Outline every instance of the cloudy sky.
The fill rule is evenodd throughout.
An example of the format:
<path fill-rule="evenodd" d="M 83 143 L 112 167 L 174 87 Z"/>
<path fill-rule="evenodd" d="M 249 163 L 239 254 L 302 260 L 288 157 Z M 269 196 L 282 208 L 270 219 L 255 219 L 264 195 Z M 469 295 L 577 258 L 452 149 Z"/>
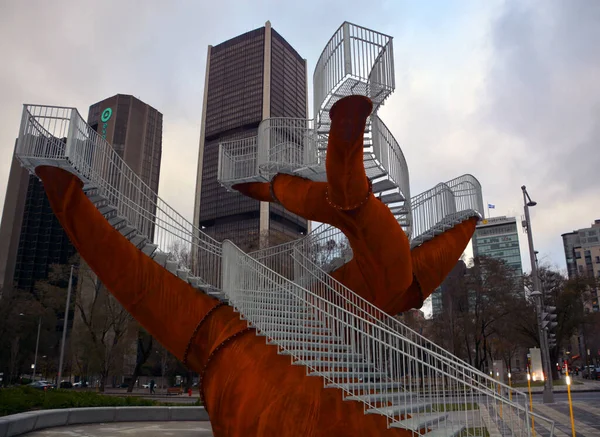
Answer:
<path fill-rule="evenodd" d="M 410 169 L 412 193 L 417 193 L 460 174 L 473 173 L 483 185 L 485 201 L 496 205 L 493 215 L 522 215 L 521 185 L 525 184 L 538 206 L 531 211 L 536 245 L 542 262 L 565 268 L 560 234 L 587 226 L 600 215 L 600 185 L 597 178 L 600 156 L 600 0 L 478 1 L 324 0 L 316 1 L 268 0 L 172 1 L 2 0 L 0 8 L 0 209 L 4 202 L 9 167 L 23 102 L 77 107 L 85 117 L 90 104 L 117 93 L 132 94 L 164 113 L 163 157 L 159 195 L 187 217 L 192 218 L 194 189 L 207 47 L 263 25 L 267 19 L 308 61 L 311 72 L 325 43 L 344 20 L 394 36 L 396 90 L 379 113 L 403 147 Z M 525 234 L 521 234 L 525 270 L 529 268 Z"/>

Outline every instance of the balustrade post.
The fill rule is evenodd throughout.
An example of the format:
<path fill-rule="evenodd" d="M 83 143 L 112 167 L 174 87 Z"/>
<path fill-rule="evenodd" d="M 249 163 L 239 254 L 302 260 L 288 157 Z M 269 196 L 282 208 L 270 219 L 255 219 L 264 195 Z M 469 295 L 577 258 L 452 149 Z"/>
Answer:
<path fill-rule="evenodd" d="M 77 126 L 78 114 L 76 109 L 71 109 L 71 114 L 69 123 L 69 127 L 67 136 L 67 140 L 65 148 L 65 158 L 73 165 L 77 168 L 81 168 L 79 161 L 75 141 Z M 88 175 L 84 175 L 87 177 Z"/>
<path fill-rule="evenodd" d="M 344 75 L 352 75 L 352 64 L 350 32 L 350 25 L 348 22 L 344 22 L 342 30 L 343 30 L 343 39 L 344 61 Z"/>

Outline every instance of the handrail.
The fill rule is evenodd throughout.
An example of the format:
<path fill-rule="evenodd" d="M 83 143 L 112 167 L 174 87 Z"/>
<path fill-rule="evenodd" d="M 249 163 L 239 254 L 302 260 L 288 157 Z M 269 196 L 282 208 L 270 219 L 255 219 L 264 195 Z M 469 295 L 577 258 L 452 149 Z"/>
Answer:
<path fill-rule="evenodd" d="M 367 95 L 373 99 L 374 113 L 394 89 L 393 58 L 391 47 L 392 37 L 348 22 L 344 22 L 337 30 L 330 39 L 323 50 L 315 66 L 313 75 L 314 109 L 317 131 L 329 123 L 328 109 L 340 98 L 346 95 L 355 94 Z"/>
<path fill-rule="evenodd" d="M 454 361 L 448 362 L 436 352 L 427 349 L 409 339 L 361 317 L 312 291 L 297 284 L 270 270 L 227 240 L 223 242 L 223 281 L 224 289 L 234 307 L 249 321 L 282 348 L 328 382 L 361 400 L 370 408 L 387 417 L 389 423 L 400 422 L 395 413 L 387 408 L 389 399 L 380 400 L 368 397 L 367 393 L 398 393 L 397 401 L 402 402 L 405 413 L 414 416 L 422 414 L 420 405 L 425 401 L 444 402 L 449 398 L 459 399 L 459 403 L 482 403 L 496 407 L 500 405 L 504 410 L 504 420 L 516 413 L 517 425 L 527 422 L 528 411 L 525 394 L 520 393 L 524 404 L 509 401 L 495 392 L 499 390 L 511 389 L 493 380 L 492 387 L 474 385 L 464 379 L 467 375 L 461 372 Z M 351 374 L 359 375 L 364 364 L 355 365 L 351 362 L 339 363 L 344 372 L 336 373 L 334 364 L 329 361 L 314 362 L 301 340 L 305 330 L 301 312 L 286 318 L 289 325 L 284 332 L 272 329 L 272 324 L 260 322 L 267 316 L 266 307 L 289 305 L 290 299 L 305 308 L 312 318 L 331 330 L 331 337 L 319 346 L 324 348 L 340 339 L 340 344 L 349 345 L 351 352 L 361 355 L 369 362 L 384 370 L 383 379 L 393 381 L 389 384 L 372 380 L 362 380 L 361 384 L 348 383 Z M 409 386 L 410 390 L 398 392 Z"/>
<path fill-rule="evenodd" d="M 19 141 L 17 145 L 17 156 L 25 165 L 30 161 L 34 161 L 33 166 L 41 159 L 62 159 L 69 162 L 83 181 L 99 190 L 117 211 L 117 215 L 123 217 L 138 233 L 146 236 L 165 252 L 170 252 L 176 244 L 184 244 L 192 253 L 192 271 L 195 276 L 202 278 L 204 282 L 216 288 L 220 288 L 220 265 L 221 243 L 200 230 L 178 213 L 158 196 L 124 161 L 111 145 L 84 121 L 75 108 L 47 107 L 29 105 L 24 107 L 24 114 Z M 37 120 L 42 110 L 51 114 L 67 109 L 69 114 L 62 117 L 63 123 L 59 132 L 68 134 L 66 147 L 61 155 L 49 154 L 39 147 L 31 147 L 30 142 L 33 137 L 43 137 L 45 141 L 56 142 L 56 133 L 41 128 Z M 57 115 L 50 115 L 56 119 Z"/>

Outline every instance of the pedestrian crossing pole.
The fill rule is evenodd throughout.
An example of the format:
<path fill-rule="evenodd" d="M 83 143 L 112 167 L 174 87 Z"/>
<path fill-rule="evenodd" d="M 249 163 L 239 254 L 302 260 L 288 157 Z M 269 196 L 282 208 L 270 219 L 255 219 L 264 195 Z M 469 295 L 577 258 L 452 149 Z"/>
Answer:
<path fill-rule="evenodd" d="M 566 360 L 565 361 L 566 380 L 568 395 L 569 407 L 570 411 L 570 415 L 572 431 L 572 437 L 576 437 L 576 433 L 574 419 L 572 401 L 570 387 L 571 383 L 571 379 L 569 375 L 568 366 L 568 364 Z"/>

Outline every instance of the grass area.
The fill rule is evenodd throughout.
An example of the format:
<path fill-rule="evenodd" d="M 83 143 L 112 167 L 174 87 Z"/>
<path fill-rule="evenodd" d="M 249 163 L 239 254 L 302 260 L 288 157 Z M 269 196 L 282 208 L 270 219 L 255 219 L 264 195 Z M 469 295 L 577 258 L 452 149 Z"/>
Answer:
<path fill-rule="evenodd" d="M 561 379 L 557 380 L 553 380 L 553 386 L 565 386 L 566 384 L 565 379 Z M 544 386 L 544 382 L 542 381 L 532 381 L 531 384 L 532 387 L 542 387 Z M 518 387 L 516 388 L 526 387 L 528 386 L 527 382 L 520 382 L 518 383 L 514 383 L 513 382 L 512 387 Z M 574 385 L 582 385 L 582 383 L 580 382 L 571 380 L 571 384 Z"/>
<path fill-rule="evenodd" d="M 451 403 L 449 404 L 437 404 L 430 407 L 425 411 L 430 412 L 442 412 L 461 411 L 474 410 L 478 409 L 478 404 L 474 403 Z"/>
<path fill-rule="evenodd" d="M 105 395 L 90 391 L 84 391 L 62 390 L 60 389 L 45 391 L 26 386 L 19 387 L 0 388 L 0 416 L 20 413 L 34 410 L 87 407 L 130 406 L 191 406 L 191 404 L 184 404 L 164 403 L 157 401 L 131 396 L 120 397 L 112 395 Z M 197 403 L 192 405 L 199 405 L 199 400 Z"/>
<path fill-rule="evenodd" d="M 463 430 L 462 431 L 459 435 L 459 437 L 489 437 L 489 433 L 486 428 L 476 427 L 470 427 L 472 428 L 467 428 Z"/>

